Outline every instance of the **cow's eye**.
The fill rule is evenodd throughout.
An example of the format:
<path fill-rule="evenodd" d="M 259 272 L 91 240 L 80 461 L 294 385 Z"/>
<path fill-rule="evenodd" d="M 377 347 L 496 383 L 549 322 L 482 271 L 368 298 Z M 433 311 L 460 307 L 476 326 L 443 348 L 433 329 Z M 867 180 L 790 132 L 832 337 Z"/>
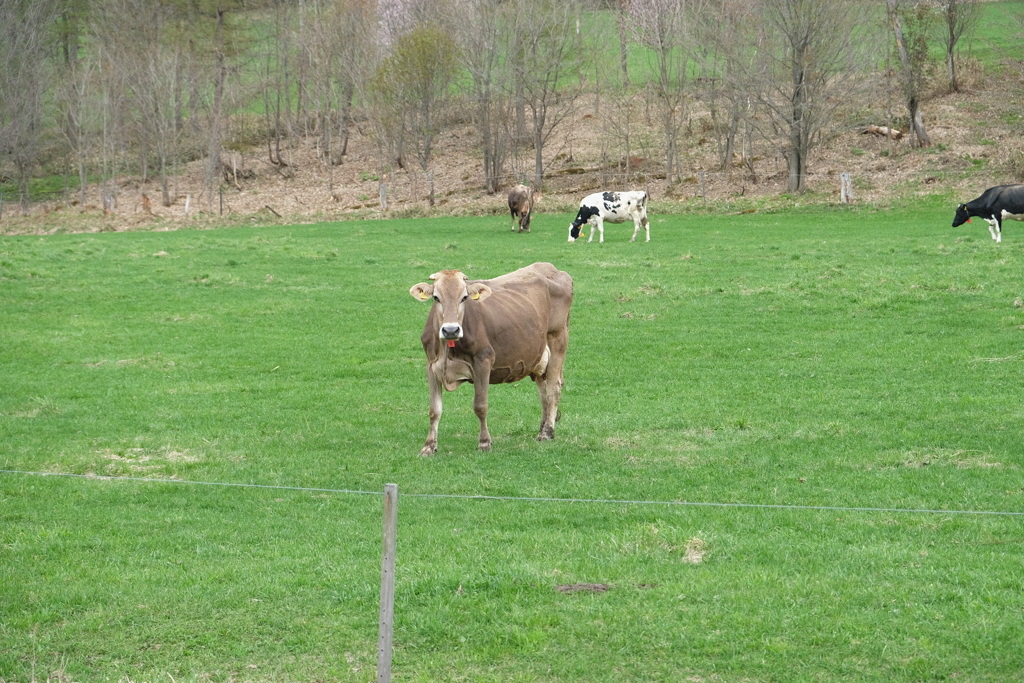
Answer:
<path fill-rule="evenodd" d="M 435 302 L 440 303 L 440 299 L 438 295 L 434 295 L 433 298 Z"/>
<path fill-rule="evenodd" d="M 468 294 L 462 296 L 460 303 L 464 303 L 469 297 L 468 298 Z"/>

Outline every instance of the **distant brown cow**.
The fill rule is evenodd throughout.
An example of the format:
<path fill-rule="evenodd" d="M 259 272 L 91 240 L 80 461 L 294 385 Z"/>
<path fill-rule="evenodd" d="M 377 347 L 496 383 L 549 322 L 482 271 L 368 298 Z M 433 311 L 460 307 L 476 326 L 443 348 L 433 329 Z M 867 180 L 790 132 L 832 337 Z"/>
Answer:
<path fill-rule="evenodd" d="M 517 219 L 519 223 L 519 232 L 530 232 L 529 228 L 534 200 L 534 196 L 533 189 L 523 184 L 519 184 L 511 189 L 508 196 L 508 205 L 511 213 L 512 221 L 512 230 L 515 231 L 516 227 Z"/>
<path fill-rule="evenodd" d="M 563 383 L 563 369 L 568 341 L 569 315 L 573 297 L 572 277 L 549 263 L 535 263 L 509 274 L 488 280 L 470 280 L 459 270 L 444 270 L 431 276 L 432 283 L 419 283 L 410 288 L 410 294 L 419 301 L 434 300 L 420 339 L 426 355 L 430 399 L 428 435 L 420 455 L 431 455 L 437 452 L 438 426 L 442 411 L 442 390 L 454 391 L 462 382 L 474 383 L 474 411 L 480 422 L 479 449 L 486 452 L 492 448 L 487 422 L 489 384 L 518 382 L 528 376 L 536 382 L 542 408 L 542 419 L 537 441 L 552 439 Z"/>

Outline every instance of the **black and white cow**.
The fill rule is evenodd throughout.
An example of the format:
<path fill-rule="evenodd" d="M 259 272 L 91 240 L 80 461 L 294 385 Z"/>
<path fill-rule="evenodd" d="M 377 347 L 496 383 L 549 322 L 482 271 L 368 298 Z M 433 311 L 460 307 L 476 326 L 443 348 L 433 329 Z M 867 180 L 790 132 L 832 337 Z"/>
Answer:
<path fill-rule="evenodd" d="M 957 227 L 967 222 L 974 216 L 980 217 L 988 222 L 991 236 L 997 242 L 1001 242 L 1002 222 L 1007 219 L 1018 220 L 1024 220 L 1024 184 L 1014 184 L 990 187 L 980 196 L 970 202 L 958 205 L 952 226 Z"/>
<path fill-rule="evenodd" d="M 568 241 L 573 242 L 582 235 L 582 225 L 590 223 L 593 228 L 588 242 L 592 242 L 595 229 L 600 235 L 599 242 L 603 243 L 603 222 L 620 223 L 632 220 L 634 224 L 634 232 L 630 242 L 634 242 L 642 225 L 646 232 L 646 241 L 650 242 L 650 230 L 646 211 L 648 196 L 645 191 L 609 192 L 596 193 L 589 195 L 582 200 L 576 217 L 570 226 Z"/>

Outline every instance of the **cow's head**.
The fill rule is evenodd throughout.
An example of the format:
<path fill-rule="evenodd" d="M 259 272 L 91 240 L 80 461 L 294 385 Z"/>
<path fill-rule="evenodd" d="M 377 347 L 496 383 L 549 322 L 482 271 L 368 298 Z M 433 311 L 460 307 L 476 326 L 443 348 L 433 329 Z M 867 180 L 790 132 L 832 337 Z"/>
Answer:
<path fill-rule="evenodd" d="M 585 200 L 580 206 L 577 215 L 570 225 L 569 232 L 568 242 L 571 243 L 580 238 L 585 236 L 583 229 L 583 225 L 587 224 L 596 216 L 600 216 L 600 208 L 587 204 Z"/>
<path fill-rule="evenodd" d="M 457 270 L 444 270 L 429 276 L 433 283 L 419 283 L 410 288 L 410 294 L 419 301 L 433 300 L 440 316 L 440 323 L 438 331 L 439 339 L 451 341 L 462 338 L 464 333 L 462 324 L 467 300 L 481 301 L 493 292 L 488 286 L 481 283 L 469 283 L 466 275 Z"/>
<path fill-rule="evenodd" d="M 963 224 L 971 221 L 966 204 L 960 204 L 957 208 L 952 226 L 953 227 L 957 227 Z"/>

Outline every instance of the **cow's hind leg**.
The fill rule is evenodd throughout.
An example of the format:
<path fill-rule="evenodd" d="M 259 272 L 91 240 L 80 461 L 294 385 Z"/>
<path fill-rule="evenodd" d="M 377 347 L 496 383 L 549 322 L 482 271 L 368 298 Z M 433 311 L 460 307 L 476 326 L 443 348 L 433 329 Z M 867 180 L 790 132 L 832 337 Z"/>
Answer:
<path fill-rule="evenodd" d="M 540 429 L 536 439 L 540 441 L 550 440 L 554 438 L 554 425 L 559 416 L 558 408 L 563 382 L 560 375 L 556 376 L 548 372 L 543 376 L 537 378 L 536 382 L 542 408 L 542 415 Z"/>
<path fill-rule="evenodd" d="M 563 334 L 558 337 L 549 336 L 550 358 L 545 373 L 535 378 L 542 409 L 541 425 L 537 440 L 541 441 L 553 439 L 555 422 L 559 419 L 559 404 L 564 383 L 563 374 L 564 361 L 567 347 L 567 340 Z"/>

